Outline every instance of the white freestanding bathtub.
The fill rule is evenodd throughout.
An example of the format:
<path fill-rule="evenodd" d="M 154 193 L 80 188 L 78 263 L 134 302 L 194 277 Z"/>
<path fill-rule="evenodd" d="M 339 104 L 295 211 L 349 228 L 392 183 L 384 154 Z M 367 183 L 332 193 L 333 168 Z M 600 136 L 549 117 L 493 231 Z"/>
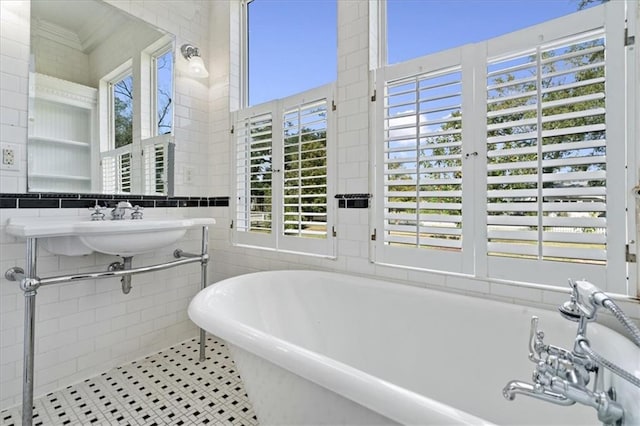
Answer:
<path fill-rule="evenodd" d="M 200 292 L 189 305 L 189 315 L 197 325 L 227 341 L 260 423 L 266 424 L 484 424 L 599 424 L 595 409 L 576 404 L 567 408 L 521 395 L 509 402 L 502 395 L 502 389 L 512 378 L 529 382 L 534 366 L 527 358 L 530 319 L 533 314 L 541 318 L 539 327 L 545 332 L 545 343 L 572 349 L 576 325 L 554 312 L 341 274 L 311 271 L 272 271 L 245 275 L 221 281 Z M 593 322 L 587 329 L 593 348 L 636 375 L 640 375 L 640 352 L 628 339 Z M 640 424 L 640 390 L 611 374 L 604 379 L 616 387 L 618 401 L 626 408 L 625 424 Z"/>

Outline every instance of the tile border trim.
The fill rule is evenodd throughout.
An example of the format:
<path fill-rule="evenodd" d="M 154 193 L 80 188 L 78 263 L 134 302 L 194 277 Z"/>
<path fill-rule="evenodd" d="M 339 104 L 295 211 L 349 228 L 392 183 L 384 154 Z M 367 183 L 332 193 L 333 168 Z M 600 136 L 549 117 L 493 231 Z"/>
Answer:
<path fill-rule="evenodd" d="M 102 194 L 68 193 L 1 193 L 0 198 L 0 209 L 19 208 L 88 208 L 96 205 L 105 206 L 111 205 L 118 201 L 127 201 L 145 208 L 188 207 L 229 207 L 229 196 L 208 197 L 188 196 L 178 196 L 172 197 L 164 196 L 118 194 L 114 195 Z"/>

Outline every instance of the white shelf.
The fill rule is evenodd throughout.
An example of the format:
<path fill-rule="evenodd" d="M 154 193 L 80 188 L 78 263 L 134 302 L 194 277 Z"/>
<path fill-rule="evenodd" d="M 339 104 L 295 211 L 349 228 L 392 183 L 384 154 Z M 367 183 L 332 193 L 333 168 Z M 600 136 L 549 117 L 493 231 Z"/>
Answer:
<path fill-rule="evenodd" d="M 56 174 L 38 173 L 29 173 L 30 178 L 49 179 L 63 180 L 76 181 L 89 181 L 92 179 L 88 176 L 83 176 L 61 175 Z"/>
<path fill-rule="evenodd" d="M 65 139 L 57 138 L 42 136 L 30 136 L 29 139 L 31 141 L 36 141 L 44 143 L 48 143 L 65 145 L 83 148 L 89 149 L 91 145 L 87 142 L 77 141 Z"/>

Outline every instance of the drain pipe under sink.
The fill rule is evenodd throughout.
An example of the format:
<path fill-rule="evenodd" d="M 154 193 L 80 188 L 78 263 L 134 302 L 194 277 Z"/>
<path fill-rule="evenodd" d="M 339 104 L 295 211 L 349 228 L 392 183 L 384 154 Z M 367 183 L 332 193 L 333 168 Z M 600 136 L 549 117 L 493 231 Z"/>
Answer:
<path fill-rule="evenodd" d="M 108 270 L 111 271 L 127 270 L 131 269 L 132 265 L 132 256 L 123 256 L 123 262 L 114 262 L 109 265 Z M 121 277 L 122 292 L 127 295 L 131 290 L 132 286 L 131 281 L 132 274 L 126 274 Z"/>

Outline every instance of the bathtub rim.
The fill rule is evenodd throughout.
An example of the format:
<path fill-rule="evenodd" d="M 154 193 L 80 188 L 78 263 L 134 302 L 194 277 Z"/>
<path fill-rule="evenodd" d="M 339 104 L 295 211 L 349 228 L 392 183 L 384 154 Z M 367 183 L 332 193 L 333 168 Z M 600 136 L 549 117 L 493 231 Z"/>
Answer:
<path fill-rule="evenodd" d="M 435 424 L 459 424 L 494 425 L 492 422 L 425 396 L 398 386 L 344 363 L 294 344 L 247 325 L 238 320 L 226 318 L 214 311 L 202 309 L 200 300 L 221 292 L 239 278 L 248 279 L 286 273 L 290 274 L 304 272 L 310 272 L 375 281 L 366 285 L 384 285 L 374 282 L 379 280 L 347 274 L 324 271 L 294 270 L 279 270 L 255 272 L 225 279 L 214 284 L 201 291 L 189 304 L 188 313 L 192 321 L 207 331 L 242 349 L 255 354 L 274 364 L 395 421 L 409 425 L 424 424 L 425 416 L 430 416 L 429 421 Z"/>

